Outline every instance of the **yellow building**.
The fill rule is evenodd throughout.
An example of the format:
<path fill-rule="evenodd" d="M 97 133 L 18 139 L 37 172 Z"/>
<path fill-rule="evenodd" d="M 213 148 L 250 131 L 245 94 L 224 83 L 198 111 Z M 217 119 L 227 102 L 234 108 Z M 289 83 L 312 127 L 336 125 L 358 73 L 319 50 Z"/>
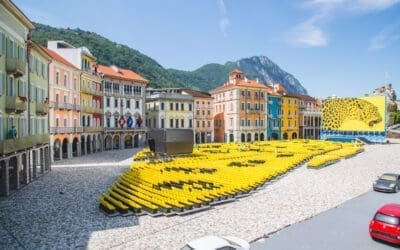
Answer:
<path fill-rule="evenodd" d="M 296 96 L 285 93 L 282 96 L 281 114 L 282 118 L 281 131 L 281 138 L 284 139 L 297 139 L 299 136 L 299 100 Z"/>

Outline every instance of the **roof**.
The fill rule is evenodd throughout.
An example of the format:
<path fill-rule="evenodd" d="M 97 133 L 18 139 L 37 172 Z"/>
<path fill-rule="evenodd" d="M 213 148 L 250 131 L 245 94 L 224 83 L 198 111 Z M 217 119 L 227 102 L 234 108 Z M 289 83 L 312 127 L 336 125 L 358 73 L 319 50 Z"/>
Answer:
<path fill-rule="evenodd" d="M 315 102 L 316 100 L 316 99 L 308 95 L 300 94 L 291 94 L 292 96 L 296 96 L 297 98 L 302 100 L 305 101 Z"/>
<path fill-rule="evenodd" d="M 388 215 L 399 217 L 400 217 L 400 204 L 390 203 L 388 204 L 386 204 L 379 209 L 378 212 L 381 213 Z"/>
<path fill-rule="evenodd" d="M 143 77 L 136 73 L 128 69 L 119 68 L 115 66 L 112 66 L 98 65 L 98 71 L 111 78 L 116 78 L 120 79 L 136 81 L 144 83 L 148 83 L 149 81 Z"/>
<path fill-rule="evenodd" d="M 4 1 L 0 1 L 3 5 L 9 11 L 13 14 L 14 14 L 17 19 L 24 25 L 29 29 L 34 29 L 35 27 L 31 20 L 10 0 L 6 0 Z"/>
<path fill-rule="evenodd" d="M 211 95 L 208 93 L 195 90 L 191 89 L 182 89 L 182 91 L 183 91 L 194 97 L 204 98 L 208 98 L 212 99 Z"/>
<path fill-rule="evenodd" d="M 267 89 L 267 86 L 264 84 L 260 82 L 252 80 L 244 79 L 235 79 L 236 83 L 227 82 L 224 84 L 212 90 L 211 91 L 211 92 L 215 92 L 223 90 L 230 89 L 236 87 L 241 87 L 256 88 Z"/>
<path fill-rule="evenodd" d="M 42 46 L 40 46 L 41 48 L 45 50 L 48 55 L 54 60 L 59 62 L 65 65 L 73 68 L 77 70 L 80 70 L 71 63 L 55 52 L 54 51 Z"/>
<path fill-rule="evenodd" d="M 39 44 L 33 40 L 29 40 L 29 47 L 32 49 L 34 49 L 40 54 L 48 60 L 50 61 L 52 58 L 47 52 L 44 47 Z"/>

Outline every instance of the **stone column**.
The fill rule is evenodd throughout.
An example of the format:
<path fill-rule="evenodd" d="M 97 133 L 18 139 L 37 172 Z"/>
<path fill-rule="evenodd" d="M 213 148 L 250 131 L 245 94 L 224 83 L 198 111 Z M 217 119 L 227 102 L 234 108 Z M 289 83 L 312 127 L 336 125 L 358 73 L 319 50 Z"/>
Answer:
<path fill-rule="evenodd" d="M 126 134 L 124 133 L 122 134 L 121 132 L 120 139 L 120 147 L 121 151 L 123 149 L 125 149 L 125 139 L 124 141 Z"/>
<path fill-rule="evenodd" d="M 33 174 L 33 178 L 36 179 L 37 177 L 37 173 L 38 157 L 38 150 L 32 150 L 31 155 L 32 153 L 32 162 Z"/>
<path fill-rule="evenodd" d="M 41 174 L 44 174 L 45 163 L 44 150 L 42 149 L 39 150 L 40 166 Z M 61 159 L 61 156 L 60 157 Z"/>
<path fill-rule="evenodd" d="M 29 167 L 29 151 L 26 151 L 26 154 L 25 161 L 22 161 L 23 168 L 24 174 L 24 184 L 28 184 L 29 182 L 30 176 L 29 172 L 30 168 Z"/>
<path fill-rule="evenodd" d="M 54 146 L 55 145 L 51 146 L 51 155 L 50 153 L 51 157 L 51 162 L 54 162 Z"/>
<path fill-rule="evenodd" d="M 61 161 L 63 158 L 63 152 L 62 147 L 63 149 L 63 144 L 60 144 L 59 151 L 59 157 Z"/>
<path fill-rule="evenodd" d="M 16 172 L 15 176 L 13 180 L 14 183 L 17 191 L 18 190 L 20 189 L 20 170 L 19 172 L 21 161 L 21 154 L 16 157 L 17 158 L 17 162 L 15 166 L 14 167 L 14 171 Z"/>
<path fill-rule="evenodd" d="M 3 185 L 4 190 L 4 194 L 5 196 L 9 196 L 10 191 L 10 187 L 9 172 L 9 160 L 11 159 L 7 159 L 6 161 L 5 159 L 4 174 L 4 187 Z"/>
<path fill-rule="evenodd" d="M 77 142 L 77 155 L 78 157 L 81 156 L 81 142 Z"/>
<path fill-rule="evenodd" d="M 49 147 L 45 147 L 44 151 L 45 163 L 45 169 L 46 171 L 50 171 L 51 169 L 50 151 L 50 147 L 48 146 Z"/>
<path fill-rule="evenodd" d="M 69 143 L 68 146 L 68 152 L 67 150 L 68 154 L 68 157 L 67 158 L 69 159 L 73 157 L 72 154 L 73 153 L 72 150 L 72 143 Z"/>

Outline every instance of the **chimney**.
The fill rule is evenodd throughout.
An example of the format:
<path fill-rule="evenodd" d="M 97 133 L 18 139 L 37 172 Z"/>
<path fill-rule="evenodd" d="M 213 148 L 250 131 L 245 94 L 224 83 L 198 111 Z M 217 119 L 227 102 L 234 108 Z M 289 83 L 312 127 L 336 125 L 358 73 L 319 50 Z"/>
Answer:
<path fill-rule="evenodd" d="M 258 84 L 259 82 L 259 78 L 257 76 L 256 81 Z"/>

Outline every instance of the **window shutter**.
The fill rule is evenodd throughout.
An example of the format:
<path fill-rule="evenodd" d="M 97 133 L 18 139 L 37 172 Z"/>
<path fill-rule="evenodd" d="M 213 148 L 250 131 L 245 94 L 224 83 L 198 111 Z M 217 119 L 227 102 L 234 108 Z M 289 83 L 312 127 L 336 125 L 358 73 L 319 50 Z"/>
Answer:
<path fill-rule="evenodd" d="M 5 130 L 4 132 L 3 125 L 4 125 L 3 122 L 3 117 L 0 116 L 0 139 L 1 141 L 4 140 L 4 135 L 7 134 Z M 1 35 L 0 38 L 1 40 Z"/>
<path fill-rule="evenodd" d="M 5 90 L 4 84 L 5 82 L 4 76 L 2 72 L 0 72 L 0 96 L 2 96 L 4 94 Z M 0 39 L 1 41 L 1 36 Z"/>

